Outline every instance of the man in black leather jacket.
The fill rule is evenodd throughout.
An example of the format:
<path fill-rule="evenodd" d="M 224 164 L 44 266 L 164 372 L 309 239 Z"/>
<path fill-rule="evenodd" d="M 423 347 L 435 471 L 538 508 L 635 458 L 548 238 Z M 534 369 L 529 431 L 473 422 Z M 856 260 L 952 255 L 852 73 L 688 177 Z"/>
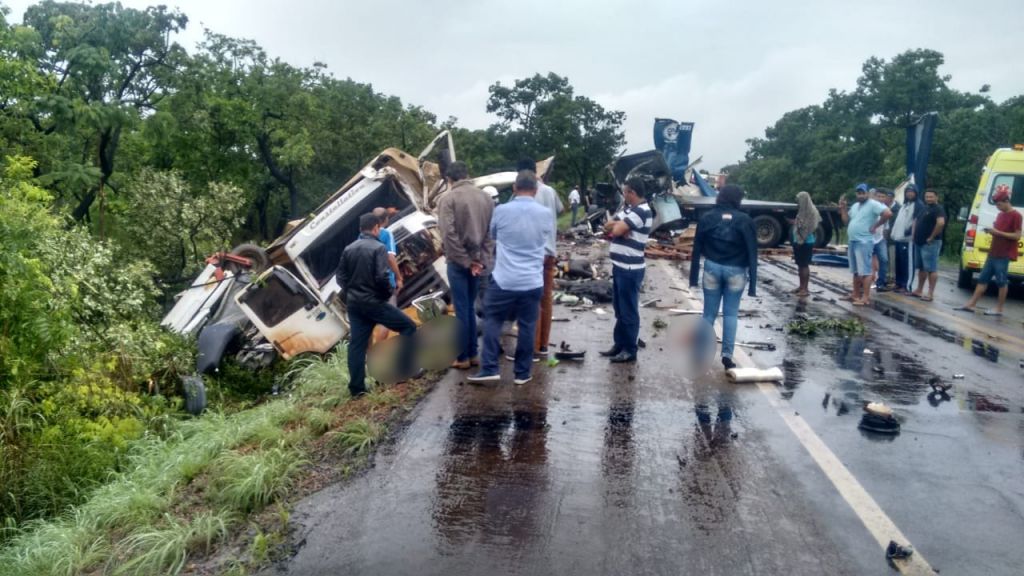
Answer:
<path fill-rule="evenodd" d="M 350 327 L 348 348 L 349 388 L 352 398 L 365 395 L 365 371 L 366 351 L 374 328 L 378 323 L 399 334 L 402 341 L 399 356 L 399 372 L 403 375 L 411 375 L 414 354 L 413 337 L 416 331 L 416 324 L 398 308 L 388 303 L 392 290 L 388 273 L 389 269 L 386 247 L 378 240 L 380 227 L 378 218 L 371 213 L 360 216 L 360 237 L 344 249 L 336 276 L 342 291 L 342 298 L 346 305 Z"/>

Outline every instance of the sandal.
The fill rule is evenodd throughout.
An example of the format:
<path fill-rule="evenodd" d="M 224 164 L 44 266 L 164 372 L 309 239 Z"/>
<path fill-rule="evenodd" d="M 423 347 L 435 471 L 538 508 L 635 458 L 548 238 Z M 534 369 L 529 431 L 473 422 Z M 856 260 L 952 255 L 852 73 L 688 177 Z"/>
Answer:
<path fill-rule="evenodd" d="M 868 306 L 871 304 L 868 302 L 866 302 L 862 300 L 853 300 L 852 303 L 853 306 L 864 307 Z"/>
<path fill-rule="evenodd" d="M 960 311 L 974 313 L 975 309 L 970 307 L 964 306 L 958 306 L 953 308 L 954 311 Z"/>
<path fill-rule="evenodd" d="M 984 313 L 985 316 L 993 316 L 997 317 L 1002 316 L 1002 312 L 997 311 L 993 310 L 986 310 Z"/>
<path fill-rule="evenodd" d="M 929 296 L 921 295 L 923 296 L 919 296 L 920 300 L 927 302 L 929 302 L 933 301 L 933 297 Z"/>

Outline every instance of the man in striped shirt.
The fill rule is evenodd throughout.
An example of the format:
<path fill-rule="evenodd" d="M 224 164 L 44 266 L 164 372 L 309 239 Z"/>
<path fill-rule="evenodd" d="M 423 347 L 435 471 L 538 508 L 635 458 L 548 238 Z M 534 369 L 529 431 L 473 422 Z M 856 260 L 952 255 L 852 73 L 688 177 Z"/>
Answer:
<path fill-rule="evenodd" d="M 644 182 L 639 178 L 629 178 L 626 183 L 623 192 L 625 207 L 614 218 L 605 225 L 605 230 L 612 238 L 610 256 L 613 266 L 613 306 L 616 318 L 613 348 L 600 352 L 614 363 L 636 362 L 637 357 L 638 338 L 640 325 L 639 308 L 639 294 L 645 271 L 644 249 L 652 226 L 652 212 L 644 197 Z"/>

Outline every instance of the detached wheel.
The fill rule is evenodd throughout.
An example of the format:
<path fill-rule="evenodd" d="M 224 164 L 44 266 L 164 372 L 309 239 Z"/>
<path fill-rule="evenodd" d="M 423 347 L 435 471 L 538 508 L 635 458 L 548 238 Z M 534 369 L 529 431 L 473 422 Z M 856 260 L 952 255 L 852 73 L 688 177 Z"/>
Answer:
<path fill-rule="evenodd" d="M 762 214 L 753 218 L 753 225 L 754 223 L 759 248 L 772 248 L 779 245 L 783 236 L 783 227 L 780 221 L 772 216 Z"/>
<path fill-rule="evenodd" d="M 270 260 L 264 249 L 257 245 L 249 243 L 243 243 L 233 248 L 230 253 L 233 255 L 249 259 L 253 263 L 249 270 L 254 276 L 269 268 Z M 230 261 L 224 266 L 229 270 L 237 274 L 245 268 Z"/>
<path fill-rule="evenodd" d="M 973 272 L 972 270 L 960 268 L 957 282 L 957 286 L 962 289 L 970 289 L 972 285 L 973 277 Z"/>

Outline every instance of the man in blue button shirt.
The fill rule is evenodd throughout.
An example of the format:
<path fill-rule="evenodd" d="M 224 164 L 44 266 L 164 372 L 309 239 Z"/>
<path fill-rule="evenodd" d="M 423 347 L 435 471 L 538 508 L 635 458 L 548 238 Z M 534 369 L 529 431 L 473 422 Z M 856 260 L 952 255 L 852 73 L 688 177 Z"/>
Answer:
<path fill-rule="evenodd" d="M 531 171 L 523 170 L 518 173 L 513 190 L 515 196 L 511 201 L 495 208 L 489 231 L 496 242 L 496 260 L 490 283 L 485 295 L 484 341 L 480 372 L 467 379 L 472 383 L 496 382 L 500 380 L 498 365 L 499 355 L 499 340 L 503 321 L 513 315 L 517 318 L 518 332 L 514 366 L 515 384 L 524 384 L 530 381 L 536 325 L 543 288 L 543 270 L 546 244 L 555 236 L 555 229 L 550 210 L 534 199 L 538 186 L 536 175 Z"/>
<path fill-rule="evenodd" d="M 871 299 L 872 257 L 874 245 L 874 234 L 892 215 L 891 211 L 883 204 L 869 197 L 869 187 L 865 182 L 856 186 L 856 202 L 848 209 L 845 195 L 840 198 L 839 204 L 842 221 L 847 225 L 849 266 L 853 276 L 853 289 L 850 296 L 843 298 L 850 301 L 856 306 L 869 306 Z"/>

